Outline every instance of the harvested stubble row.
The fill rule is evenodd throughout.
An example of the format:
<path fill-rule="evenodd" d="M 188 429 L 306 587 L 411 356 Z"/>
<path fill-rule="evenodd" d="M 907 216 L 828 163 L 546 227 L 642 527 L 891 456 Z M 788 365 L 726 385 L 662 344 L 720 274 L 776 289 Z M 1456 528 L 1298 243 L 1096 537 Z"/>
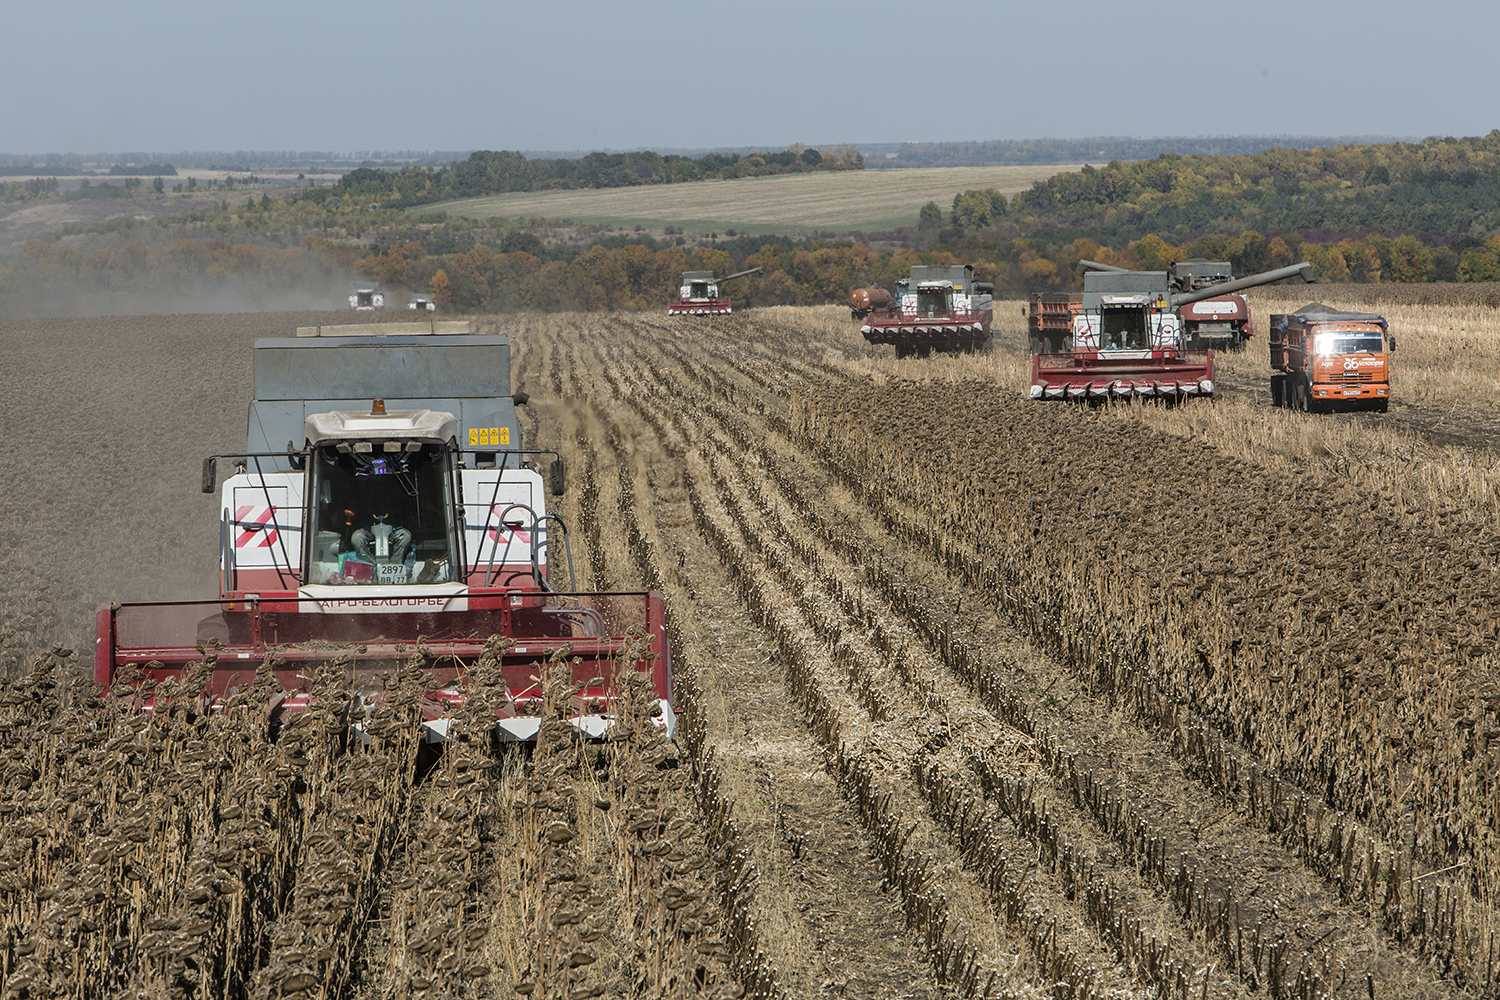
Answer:
<path fill-rule="evenodd" d="M 669 578 L 670 593 L 679 593 L 686 608 L 693 601 L 692 590 L 715 590 L 704 578 L 702 565 L 691 571 L 694 578 L 691 588 L 678 580 L 689 553 L 677 542 L 663 545 L 662 524 L 673 520 L 661 501 L 664 488 L 669 497 L 675 487 L 670 483 L 653 482 L 655 457 L 634 438 L 644 433 L 635 418 L 661 436 L 661 440 L 651 442 L 652 450 L 663 450 L 677 457 L 685 454 L 681 444 L 690 432 L 684 428 L 697 422 L 680 418 L 687 415 L 669 411 L 664 418 L 649 409 L 598 428 L 620 465 L 645 466 L 635 486 L 627 486 L 627 475 L 613 477 L 607 488 L 621 498 L 621 534 L 625 535 L 645 578 Z M 759 784 L 768 789 L 775 804 L 764 831 L 785 841 L 793 857 L 808 865 L 816 864 L 827 845 L 824 829 L 815 832 L 802 825 L 811 818 L 804 810 L 820 807 L 802 797 L 804 780 L 794 775 L 786 775 L 786 785 L 772 775 L 776 768 L 767 756 L 760 756 L 756 763 Z M 895 979 L 888 965 L 860 967 L 860 962 L 869 961 L 843 949 L 848 942 L 824 940 L 819 945 L 825 950 L 824 969 L 847 968 L 849 973 L 879 992 L 861 995 L 903 995 L 899 984 L 911 974 L 903 968 Z M 644 371 L 617 359 L 595 383 L 610 386 L 617 400 L 643 401 L 647 407 L 661 394 Z M 789 967 L 800 986 L 799 995 L 812 995 L 814 991 L 837 995 L 842 989 L 837 979 L 805 982 L 807 956 L 793 960 Z M 648 508 L 633 501 L 636 486 L 653 489 L 657 501 Z M 785 915 L 762 912 L 762 926 L 781 934 Z M 890 948 L 877 939 L 860 941 L 859 948 L 874 953 L 889 953 Z M 769 890 L 777 894 L 790 890 L 801 895 L 813 886 L 798 888 L 779 879 Z M 663 569 L 657 555 L 665 550 L 677 555 L 676 566 Z M 820 892 L 807 893 L 804 905 L 819 905 Z M 626 438 L 632 439 L 635 451 L 633 456 L 624 453 Z M 636 522 L 649 508 L 653 525 Z M 840 934 L 858 936 L 858 927 L 839 928 Z M 816 927 L 789 928 L 794 934 L 812 932 Z M 691 528 L 691 520 L 682 520 L 676 528 Z M 743 806 L 725 805 L 743 815 Z M 884 936 L 878 925 L 870 927 L 877 935 Z M 844 906 L 850 903 L 845 883 Z M 715 748 L 725 747 L 721 734 Z M 592 408 L 594 415 L 604 420 L 602 412 Z M 837 949 L 831 956 L 825 951 L 832 946 Z M 752 814 L 750 828 L 758 826 Z M 946 942 L 952 955 L 954 942 Z M 698 449 L 688 449 L 694 459 Z M 759 886 L 757 894 L 767 887 Z"/>
<path fill-rule="evenodd" d="M 1468 888 L 1487 899 L 1496 862 L 1495 805 L 1489 758 L 1500 692 L 1489 678 L 1488 615 L 1496 540 L 1482 531 L 1463 539 L 1442 510 L 1432 524 L 1399 523 L 1385 513 L 1392 498 L 1361 498 L 1327 490 L 1309 496 L 1197 444 L 1143 441 L 1099 427 L 1088 447 L 1058 451 L 1051 445 L 1068 416 L 1021 407 L 985 386 L 954 386 L 944 413 L 961 403 L 970 419 L 948 424 L 933 420 L 930 398 L 915 406 L 908 391 L 870 391 L 866 398 L 799 400 L 803 439 L 840 457 L 852 481 L 880 480 L 902 508 L 929 511 L 924 524 L 899 526 L 908 535 L 926 535 L 951 568 L 965 564 L 1047 643 L 1087 672 L 1094 688 L 1160 716 L 1186 705 L 1263 757 L 1274 771 L 1348 811 L 1429 867 L 1469 866 Z M 1399 884 L 1370 863 L 1363 881 L 1384 878 L 1388 919 L 1400 934 L 1420 925 L 1448 932 L 1426 942 L 1462 980 L 1486 980 L 1490 942 L 1478 926 L 1434 922 L 1429 907 L 1400 908 Z M 1352 825 L 1319 805 L 1295 819 L 1308 832 L 1305 853 L 1347 858 L 1351 850 L 1324 838 L 1354 836 Z M 875 408 L 919 429 L 915 460 L 869 432 L 857 415 Z M 1284 798 L 1281 782 L 1250 771 L 1250 787 L 1276 791 L 1248 798 L 1252 813 Z M 1161 470 L 1154 477 L 1119 479 L 1120 466 Z M 1016 446 L 999 451 L 984 445 L 997 427 Z M 1477 916 L 1453 902 L 1446 905 L 1460 924 Z"/>
<path fill-rule="evenodd" d="M 759 381 L 764 392 L 751 393 L 747 404 L 752 412 L 760 415 L 767 429 L 778 430 L 789 426 L 774 414 L 766 413 L 766 402 L 788 391 L 783 387 L 789 382 L 796 383 L 796 379 L 788 379 L 786 373 L 797 361 L 781 351 L 795 351 L 795 347 L 787 345 L 783 336 L 783 343 L 774 345 L 769 353 L 775 359 L 758 363 L 741 354 L 721 349 L 723 338 L 694 346 L 693 352 L 701 358 L 706 347 L 720 370 L 760 373 L 751 381 Z M 954 671 L 972 683 L 989 698 L 1004 702 L 1003 693 L 996 688 L 984 662 L 984 657 L 976 657 L 950 635 L 940 639 L 945 660 L 964 668 Z M 1277 957 L 1276 969 L 1265 969 L 1276 983 L 1277 989 L 1291 988 L 1288 961 L 1294 970 L 1299 964 L 1308 969 L 1319 964 L 1318 952 L 1307 952 L 1292 942 L 1262 949 Z M 945 543 L 934 543 L 930 549 L 939 566 L 943 566 L 960 578 L 969 575 L 974 566 L 971 554 L 961 546 L 951 547 Z M 893 536 L 900 537 L 905 541 L 951 537 L 952 531 L 931 532 L 936 519 L 924 518 L 922 525 L 902 524 L 887 518 L 885 525 Z M 1149 685 L 1138 684 L 1135 693 L 1136 700 L 1153 705 L 1153 710 L 1164 719 L 1182 720 L 1186 717 L 1176 702 L 1164 698 Z M 1412 910 L 1408 919 L 1402 919 L 1399 911 L 1384 911 L 1379 916 L 1400 934 L 1424 923 L 1432 925 L 1432 910 L 1430 906 L 1426 917 Z M 1200 927 L 1214 916 L 1216 910 L 1203 891 L 1189 889 L 1183 894 Z M 901 470 L 883 475 L 867 467 L 860 470 L 861 481 L 876 489 L 890 488 L 894 492 L 902 485 Z M 717 406 L 704 398 L 693 398 L 686 404 L 699 419 L 705 416 L 717 420 L 730 411 Z M 1045 646 L 1053 644 L 1060 630 L 1056 622 L 1035 621 L 1037 639 Z M 759 439 L 767 432 L 726 427 L 724 433 L 737 444 L 743 444 L 751 437 Z M 927 510 L 928 497 L 914 498 L 908 494 L 900 497 L 899 507 L 906 512 Z M 683 347 L 663 342 L 659 331 L 650 331 L 657 339 L 652 348 L 662 350 L 670 356 L 682 353 Z M 1264 762 L 1256 762 L 1252 760 L 1244 773 L 1262 775 L 1260 785 L 1263 792 L 1268 789 Z M 705 384 L 696 365 L 683 368 L 682 376 L 688 383 Z M 1180 746 L 1173 747 L 1170 752 L 1195 759 L 1203 758 L 1206 766 L 1209 762 L 1202 751 L 1203 741 L 1197 740 L 1198 749 L 1191 754 L 1185 753 Z M 820 512 L 808 509 L 804 524 L 818 524 L 821 532 L 825 522 Z M 1422 947 L 1432 947 L 1442 957 L 1452 950 L 1440 941 L 1422 941 Z M 1173 736 L 1179 742 L 1191 742 L 1192 724 L 1187 724 Z M 1456 913 L 1461 908 L 1453 906 L 1451 893 L 1444 891 L 1444 912 Z M 879 426 L 902 426 L 899 412 L 888 419 L 883 417 Z M 1191 877 L 1185 880 L 1175 874 L 1183 869 L 1178 865 L 1172 879 L 1181 885 L 1191 886 L 1197 880 Z M 1214 750 L 1212 756 L 1219 761 L 1218 770 L 1222 775 L 1224 754 L 1221 747 Z M 808 553 L 805 544 L 793 542 L 790 547 L 799 550 L 800 557 L 807 558 Z M 648 405 L 661 397 L 644 392 L 641 397 Z M 1164 851 L 1165 838 L 1152 838 L 1158 852 Z M 685 395 L 680 387 L 687 383 L 677 381 L 670 392 Z M 848 531 L 847 525 L 839 525 L 828 529 L 835 533 Z M 1080 671 L 1080 676 L 1092 673 L 1098 664 L 1089 664 L 1089 671 Z M 1205 785 L 1214 784 L 1205 767 Z M 722 385 L 708 382 L 717 391 L 722 392 Z M 875 407 L 862 412 L 888 412 Z M 818 377 L 817 383 L 826 384 L 832 380 Z M 911 392 L 910 387 L 900 386 L 896 390 Z M 800 391 L 811 391 L 808 386 L 796 386 Z M 919 448 L 927 446 L 926 440 L 917 442 Z M 1309 814 L 1316 818 L 1320 810 L 1311 810 Z M 1462 982 L 1464 973 L 1460 968 L 1457 978 Z M 818 455 L 819 449 L 812 446 L 811 452 Z M 1030 620 L 1023 614 L 1017 614 L 1024 621 Z M 742 337 L 737 346 L 746 343 Z M 818 565 L 814 558 L 809 564 Z M 738 391 L 745 393 L 744 385 Z"/>
<path fill-rule="evenodd" d="M 882 662 L 889 667 L 895 642 L 878 619 L 868 613 L 858 595 L 830 576 L 819 553 L 808 541 L 799 538 L 792 524 L 784 520 L 774 531 L 753 531 L 741 523 L 742 534 L 752 538 L 773 537 L 796 554 L 799 566 L 833 583 L 835 595 L 856 626 L 868 622 L 882 651 L 852 650 L 841 627 L 833 625 L 831 616 L 820 616 L 804 604 L 805 597 L 794 593 L 792 600 L 806 609 L 815 631 L 831 649 L 834 659 L 849 671 L 850 686 L 869 713 L 878 722 L 894 715 L 866 664 Z M 1185 986 L 1192 973 L 1164 958 L 1172 946 L 1167 941 L 1159 948 L 1142 937 L 1139 919 L 1133 922 L 1113 907 L 1094 907 L 1089 911 L 1107 937 L 1132 960 L 1144 980 L 1160 985 Z M 950 711 L 946 701 L 932 690 L 932 679 L 913 669 L 914 658 L 909 656 L 903 654 L 894 658 L 908 694 L 916 696 L 919 704 L 944 716 Z M 1043 855 L 1050 856 L 1054 871 L 1061 860 L 1071 873 L 1072 845 L 1059 846 L 1057 826 L 1050 824 L 1022 826 L 1029 838 L 1040 841 Z M 1182 891 L 1177 908 L 1188 911 L 1197 879 L 1188 875 L 1184 865 L 1171 882 Z M 755 479 L 738 482 L 738 489 L 763 513 L 770 511 L 774 504 L 764 497 Z M 991 848 L 980 862 L 985 871 L 1005 871 L 1004 857 Z M 787 483 L 786 477 L 769 464 L 769 454 L 762 447 L 757 455 L 778 485 Z M 773 575 L 785 579 L 795 578 L 800 569 L 779 561 L 772 566 Z M 725 415 L 706 399 L 695 399 L 692 404 L 711 412 L 721 424 Z M 1277 967 L 1266 970 L 1274 983 L 1293 978 Z M 794 508 L 803 508 L 798 493 L 788 485 L 782 485 Z M 723 503 L 731 508 L 735 502 L 727 487 L 718 492 Z M 1092 875 L 1082 878 L 1063 878 L 1066 884 L 1097 881 Z M 937 793 L 942 786 L 936 783 L 923 783 L 923 791 Z M 1252 984 L 1258 981 L 1254 964 L 1244 973 Z M 934 809 L 946 823 L 953 819 L 951 811 Z M 771 558 L 768 546 L 760 546 L 763 558 Z M 1149 956 L 1149 960 L 1135 964 L 1135 955 Z M 1309 989 L 1317 989 L 1317 980 L 1310 981 Z M 1099 890 L 1108 896 L 1108 885 Z"/>
<path fill-rule="evenodd" d="M 1200 930 L 1217 941 L 1234 968 L 1252 988 L 1264 979 L 1278 987 L 1289 981 L 1315 991 L 1330 974 L 1326 955 L 1315 970 L 1308 967 L 1314 956 L 1304 953 L 1295 976 L 1285 965 L 1298 956 L 1280 948 L 1280 962 L 1262 967 L 1260 942 L 1274 934 L 1254 908 L 1241 906 L 1230 885 L 1210 886 L 1197 861 L 1183 853 L 1169 874 L 1166 853 L 1168 839 L 1118 796 L 1085 794 L 1082 785 L 1099 790 L 1105 783 L 1090 771 L 1079 772 L 1076 753 L 1058 749 L 1056 736 L 1041 732 L 1038 746 L 1046 765 L 1077 806 L 1089 805 L 1102 830 L 1118 841 L 1130 858 L 1141 852 L 1141 870 L 1164 889 L 1188 922 L 1188 937 Z M 1030 735 L 1038 733 L 1038 725 L 1024 705 L 981 682 L 996 677 L 983 669 L 982 659 L 915 595 L 903 589 L 880 565 L 868 565 L 864 573 L 881 597 L 904 616 L 956 676 L 974 688 L 996 715 Z M 971 756 L 969 765 L 979 772 L 985 791 L 996 792 L 1001 813 L 1015 819 L 1029 837 L 1039 841 L 1052 869 L 1060 872 L 1071 893 L 1081 886 L 1103 901 L 1115 896 L 1093 873 L 1078 875 L 1072 844 L 1059 845 L 1056 824 L 1024 822 L 1028 814 L 1034 821 L 1037 792 L 1023 779 L 1010 780 L 986 764 L 983 757 Z M 859 591 L 833 577 L 834 594 L 853 622 L 868 622 L 882 662 L 895 662 L 908 689 L 924 708 L 946 713 L 949 706 L 931 687 L 932 680 L 913 670 L 907 639 L 894 637 L 872 613 Z M 991 828 L 992 823 L 975 821 L 971 829 L 967 799 L 962 818 L 955 813 L 953 788 L 962 789 L 963 775 L 955 774 L 947 781 L 922 780 L 923 791 L 934 799 L 934 810 L 948 825 L 956 825 L 966 854 L 975 849 L 993 857 L 1000 856 L 988 840 L 975 842 L 975 830 Z M 1121 928 L 1129 923 L 1111 907 L 1090 906 L 1088 916 L 1125 953 L 1151 953 L 1122 939 Z M 801 492 L 772 462 L 769 452 L 762 447 L 757 455 L 793 509 L 808 509 Z M 818 535 L 838 556 L 858 562 L 861 554 L 819 518 Z M 825 576 L 821 554 L 810 544 L 790 537 L 787 543 L 806 565 Z M 1249 964 L 1230 943 L 1250 926 L 1253 934 Z M 869 687 L 856 659 L 851 678 L 857 690 Z M 1147 963 L 1144 971 L 1151 980 L 1166 985 L 1157 963 Z M 759 486 L 749 481 L 744 490 L 758 499 Z M 841 634 L 826 638 L 845 650 Z M 1033 803 L 1029 814 L 1021 803 Z"/>
<path fill-rule="evenodd" d="M 805 585 L 789 595 L 792 604 L 802 606 L 804 621 L 829 647 L 834 664 L 856 672 L 849 684 L 877 722 L 894 714 L 876 692 L 877 685 L 861 665 L 873 661 L 868 650 L 854 651 L 829 631 L 825 619 L 805 603 L 810 595 Z M 1063 966 L 1073 963 L 1057 946 L 1054 920 L 1044 925 L 1040 919 L 1029 921 L 1029 936 L 1041 962 L 1040 976 L 1050 982 L 1061 978 L 1076 984 L 1082 996 L 1088 992 L 1094 973 L 1062 972 Z M 777 634 L 785 656 L 793 656 L 787 670 L 800 698 L 815 697 L 810 712 L 821 723 L 816 726 L 830 746 L 835 739 L 827 726 L 836 726 L 837 711 L 809 693 L 815 690 L 804 662 L 806 654 L 787 653 L 789 648 L 805 650 L 805 642 L 786 639 L 787 633 L 778 627 Z M 738 509 L 737 491 L 728 487 L 710 456 L 718 500 L 729 510 L 742 538 L 750 540 L 764 558 L 772 558 L 763 539 L 771 539 L 797 550 L 796 536 L 783 525 L 774 530 L 752 530 Z M 919 924 L 926 939 L 937 933 L 938 939 L 928 939 L 928 949 L 936 956 L 940 976 L 958 976 L 962 988 L 974 989 L 972 958 L 962 973 L 952 964 L 963 949 L 953 942 L 939 944 L 947 916 L 939 923 L 922 920 Z M 748 597 L 759 618 L 767 614 L 765 609 L 777 601 L 758 583 Z M 751 480 L 735 484 L 764 513 L 772 506 Z M 788 581 L 798 575 L 792 566 L 773 560 L 772 577 Z M 931 906 L 908 894 L 909 909 L 915 914 L 930 916 Z M 691 399 L 693 408 L 714 409 L 702 399 Z M 878 836 L 892 820 L 888 818 L 871 829 Z M 744 561 L 730 559 L 731 570 L 737 574 Z M 703 511 L 701 498 L 694 503 L 702 525 Z M 868 802 L 859 800 L 860 812 L 868 817 Z M 816 554 L 800 551 L 811 563 L 816 564 Z M 1050 937 L 1037 931 L 1045 926 L 1054 929 Z M 845 774 L 856 765 L 846 760 Z M 714 535 L 712 525 L 702 527 L 705 532 Z M 1016 914 L 1027 907 L 1012 905 Z M 658 394 L 648 392 L 640 394 L 649 398 Z M 1010 886 L 1013 895 L 1019 887 Z"/>
<path fill-rule="evenodd" d="M 721 773 L 714 763 L 712 746 L 707 743 L 702 696 L 693 666 L 693 648 L 678 620 L 669 625 L 672 647 L 676 653 L 674 675 L 677 703 L 683 713 L 680 741 L 692 763 L 695 777 L 696 806 L 707 822 L 709 839 L 720 862 L 718 884 L 734 973 L 753 997 L 775 997 L 783 994 L 777 972 L 766 955 L 754 919 L 759 874 L 729 802 L 722 795 Z M 623 525 L 623 539 L 637 580 L 651 588 L 671 592 L 667 577 L 642 521 L 642 512 L 636 502 L 633 473 L 624 453 L 623 435 L 595 406 L 593 415 L 609 428 L 604 438 L 618 466 L 615 523 Z M 593 483 L 597 460 L 586 438 L 578 442 L 592 460 L 588 466 L 589 481 Z M 581 388 L 576 373 L 570 380 L 575 389 Z"/>
<path fill-rule="evenodd" d="M 575 527 L 582 531 L 583 578 L 591 587 L 649 586 L 670 591 L 664 573 L 643 531 L 619 431 L 586 395 L 572 345 L 559 348 L 549 342 L 547 355 L 560 363 L 550 376 L 560 397 L 587 401 L 561 415 L 562 436 L 572 438 L 567 449 L 582 469 Z M 669 626 L 674 658 L 675 705 L 680 714 L 678 741 L 692 767 L 692 801 L 663 808 L 696 807 L 715 862 L 714 873 L 726 947 L 721 955 L 750 996 L 774 997 L 782 995 L 774 965 L 766 958 L 754 920 L 757 871 L 729 803 L 721 795 L 722 776 L 705 737 L 705 709 L 692 664 L 693 648 L 674 619 Z M 613 481 L 601 479 L 602 461 L 594 441 L 601 440 L 619 470 Z M 626 529 L 604 531 L 603 523 Z"/>

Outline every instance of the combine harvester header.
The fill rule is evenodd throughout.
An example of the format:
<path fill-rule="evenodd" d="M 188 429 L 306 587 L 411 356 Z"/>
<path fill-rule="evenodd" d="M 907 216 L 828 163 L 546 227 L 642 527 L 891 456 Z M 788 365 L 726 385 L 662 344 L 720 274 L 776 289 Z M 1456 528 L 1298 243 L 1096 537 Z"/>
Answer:
<path fill-rule="evenodd" d="M 569 592 L 555 590 L 551 562 L 554 538 L 567 551 L 567 525 L 546 512 L 546 487 L 528 456 L 553 454 L 524 449 L 515 407 L 528 397 L 511 391 L 508 337 L 468 333 L 469 323 L 428 322 L 298 329 L 298 337 L 257 340 L 245 453 L 209 456 L 203 463 L 202 492 L 219 495 L 221 589 L 217 600 L 112 604 L 98 610 L 94 673 L 106 687 L 126 677 L 160 684 L 210 660 L 212 673 L 194 711 L 213 710 L 269 667 L 279 688 L 276 714 L 307 708 L 318 666 L 341 666 L 354 712 L 381 700 L 387 675 L 419 655 L 436 680 L 424 707 L 428 743 L 442 742 L 468 670 L 483 656 L 495 657 L 506 686 L 493 733 L 501 741 L 532 740 L 539 726 L 541 662 L 563 656 L 580 688 L 572 722 L 586 736 L 608 731 L 623 671 L 648 673 L 660 700 L 656 722 L 670 734 L 674 728 L 664 600 L 658 592 L 579 593 L 574 587 L 570 557 L 566 558 Z M 554 496 L 565 490 L 563 462 L 555 458 L 548 471 Z M 218 470 L 227 461 L 236 470 L 219 485 Z"/>
<path fill-rule="evenodd" d="M 1183 292 L 1173 292 L 1166 271 L 1129 271 L 1088 261 L 1079 262 L 1091 270 L 1084 275 L 1084 292 L 1078 305 L 1032 300 L 1029 316 L 1033 349 L 1031 398 L 1085 400 L 1152 398 L 1176 401 L 1194 397 L 1211 397 L 1214 392 L 1212 350 L 1192 350 L 1184 346 L 1182 306 L 1292 277 L 1312 282 L 1311 264 L 1305 263 Z M 1057 329 L 1061 314 L 1071 318 L 1071 336 L 1061 338 Z"/>

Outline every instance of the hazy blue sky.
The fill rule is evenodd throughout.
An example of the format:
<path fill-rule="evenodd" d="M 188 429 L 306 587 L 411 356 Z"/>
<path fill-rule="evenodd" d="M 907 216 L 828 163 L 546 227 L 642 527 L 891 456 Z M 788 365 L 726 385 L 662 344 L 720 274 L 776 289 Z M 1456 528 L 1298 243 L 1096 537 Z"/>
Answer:
<path fill-rule="evenodd" d="M 7 47 L 0 68 L 0 153 L 217 150 L 614 149 L 1127 135 L 1477 135 L 1498 127 L 1500 4 L 1492 0 L 1378 0 L 1372 3 L 1270 0 L 1254 4 L 1114 0 L 1014 3 L 821 2 L 683 3 L 676 0 L 521 4 L 455 0 L 440 4 L 267 0 L 242 4 L 142 1 L 118 5 L 56 0 L 3 6 Z"/>

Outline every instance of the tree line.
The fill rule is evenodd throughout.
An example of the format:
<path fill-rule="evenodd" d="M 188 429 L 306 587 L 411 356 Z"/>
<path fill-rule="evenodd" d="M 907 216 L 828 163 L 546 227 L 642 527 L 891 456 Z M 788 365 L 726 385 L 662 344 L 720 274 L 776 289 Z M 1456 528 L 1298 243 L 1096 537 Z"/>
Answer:
<path fill-rule="evenodd" d="M 864 169 L 863 157 L 856 146 L 808 147 L 796 144 L 783 151 L 760 153 L 710 153 L 697 158 L 652 152 L 606 153 L 595 152 L 578 159 L 532 159 L 514 151 L 476 151 L 464 160 L 437 167 L 410 166 L 397 169 L 362 167 L 345 174 L 333 188 L 308 191 L 302 197 L 317 199 L 333 196 L 373 197 L 392 208 L 431 204 L 446 200 L 514 192 L 565 189 L 623 187 L 818 171 Z"/>
<path fill-rule="evenodd" d="M 873 167 L 892 168 L 1093 163 L 1154 159 L 1163 155 L 1237 156 L 1252 155 L 1274 148 L 1302 149 L 1388 142 L 1392 137 L 1290 137 L 1286 136 L 1252 137 L 1213 136 L 1142 139 L 1129 137 L 1098 137 L 1079 139 L 1045 139 L 920 143 L 867 146 Z"/>
<path fill-rule="evenodd" d="M 1061 245 L 1020 238 L 992 246 L 980 255 L 941 248 L 877 250 L 861 242 L 793 241 L 743 237 L 719 246 L 661 246 L 649 240 L 576 248 L 543 243 L 533 234 L 507 232 L 496 247 L 469 242 L 463 248 L 433 254 L 418 240 L 396 240 L 372 250 L 309 234 L 289 247 L 180 239 L 154 246 L 133 241 L 120 248 L 86 252 L 33 240 L 19 258 L 0 265 L 0 308 L 8 315 L 28 315 L 85 292 L 97 302 L 113 292 L 171 302 L 187 288 L 311 290 L 327 296 L 328 309 L 342 308 L 343 280 L 358 276 L 382 281 L 397 308 L 404 292 L 429 292 L 446 312 L 659 310 L 676 293 L 684 270 L 710 270 L 722 275 L 759 266 L 765 270 L 724 289 L 738 306 L 843 304 L 853 289 L 876 283 L 889 289 L 916 264 L 972 263 L 979 280 L 993 282 L 1000 297 L 1080 288 L 1079 259 L 1090 259 L 1129 268 L 1160 270 L 1173 260 L 1197 257 L 1229 261 L 1237 275 L 1247 275 L 1308 259 L 1322 282 L 1410 282 L 1433 278 L 1435 253 L 1414 238 L 1372 236 L 1323 244 L 1246 232 L 1173 245 L 1155 234 L 1115 249 L 1081 237 Z M 1444 265 L 1453 267 L 1452 281 L 1500 281 L 1499 235 Z"/>
<path fill-rule="evenodd" d="M 1319 244 L 1372 233 L 1412 234 L 1428 245 L 1448 243 L 1471 248 L 1500 230 L 1500 129 L 1481 137 L 1307 149 L 1277 148 L 1247 156 L 1163 155 L 1151 160 L 1121 161 L 1052 176 L 1013 198 L 1008 225 L 1011 234 L 1066 240 L 1084 236 L 1116 247 L 1155 232 L 1165 238 L 1186 239 L 1253 228 L 1270 233 L 1296 233 Z"/>

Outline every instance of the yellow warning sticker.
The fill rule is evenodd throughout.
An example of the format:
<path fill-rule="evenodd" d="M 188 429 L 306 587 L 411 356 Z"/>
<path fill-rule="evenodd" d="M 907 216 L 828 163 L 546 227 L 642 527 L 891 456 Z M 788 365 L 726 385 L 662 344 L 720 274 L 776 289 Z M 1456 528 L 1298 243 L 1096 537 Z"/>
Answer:
<path fill-rule="evenodd" d="M 510 442 L 509 427 L 492 428 L 471 428 L 468 433 L 470 447 L 493 447 L 508 446 Z"/>

